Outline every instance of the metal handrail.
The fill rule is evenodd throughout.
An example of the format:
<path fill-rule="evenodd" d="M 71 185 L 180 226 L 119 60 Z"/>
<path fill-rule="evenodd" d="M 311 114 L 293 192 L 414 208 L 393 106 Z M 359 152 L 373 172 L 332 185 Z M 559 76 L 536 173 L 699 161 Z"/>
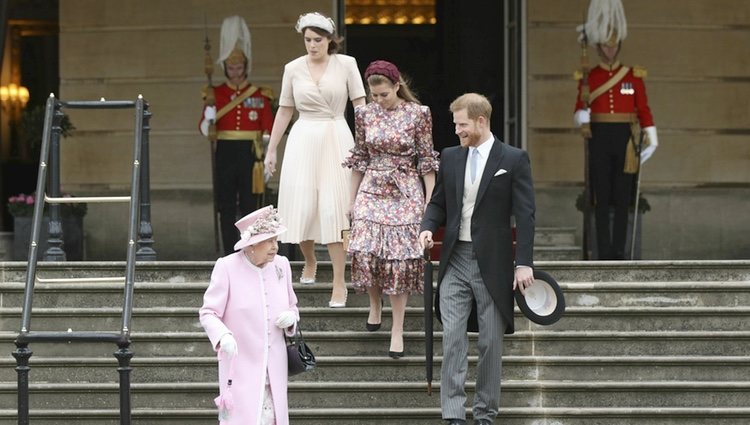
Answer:
<path fill-rule="evenodd" d="M 74 278 L 39 278 L 37 275 L 36 281 L 40 283 L 125 283 L 127 279 L 123 276 L 105 277 Z"/>
<path fill-rule="evenodd" d="M 61 102 L 61 105 L 69 109 L 128 109 L 136 107 L 136 101 L 107 101 L 102 99 L 98 101 L 73 101 Z"/>
<path fill-rule="evenodd" d="M 97 342 L 116 343 L 119 348 L 114 354 L 118 360 L 120 379 L 120 425 L 131 425 L 130 386 L 130 360 L 133 354 L 130 348 L 130 338 L 136 265 L 139 228 L 143 228 L 142 214 L 151 214 L 141 203 L 141 196 L 148 196 L 148 188 L 143 188 L 142 176 L 148 185 L 147 160 L 142 162 L 142 156 L 147 153 L 147 135 L 148 127 L 143 125 L 150 115 L 147 104 L 141 95 L 134 101 L 106 101 L 92 102 L 86 101 L 60 102 L 51 94 L 46 103 L 45 116 L 36 193 L 45 195 L 37 197 L 34 207 L 20 332 L 15 342 L 17 349 L 12 353 L 17 362 L 18 382 L 18 425 L 29 425 L 29 359 L 32 353 L 28 346 L 29 342 Z M 108 197 L 83 197 L 71 198 L 59 196 L 59 142 L 62 107 L 85 109 L 110 109 L 135 108 L 134 144 L 130 196 Z M 61 278 L 43 279 L 36 276 L 37 270 L 39 239 L 45 203 L 50 203 L 50 245 L 52 250 L 55 243 L 65 259 L 61 246 L 62 230 L 53 228 L 60 225 L 59 204 L 70 204 L 83 202 L 129 202 L 129 223 L 125 277 L 82 278 L 78 279 Z M 35 283 L 76 282 L 124 282 L 124 296 L 121 327 L 118 332 L 99 332 L 83 331 L 53 332 L 47 331 L 31 332 L 31 316 Z M 50 185 L 51 195 L 47 196 L 46 187 L 48 176 L 51 181 Z M 149 239 L 151 234 L 145 234 L 144 239 Z M 148 254 L 156 256 L 152 249 Z"/>
<path fill-rule="evenodd" d="M 90 197 L 50 197 L 45 194 L 44 198 L 46 203 L 55 204 L 65 204 L 88 203 L 106 203 L 129 202 L 132 198 L 129 196 L 112 196 Z"/>

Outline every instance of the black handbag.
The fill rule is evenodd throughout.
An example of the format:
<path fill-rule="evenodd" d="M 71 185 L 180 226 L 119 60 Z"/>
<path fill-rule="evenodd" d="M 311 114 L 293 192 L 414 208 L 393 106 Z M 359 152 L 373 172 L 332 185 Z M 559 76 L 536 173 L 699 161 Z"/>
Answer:
<path fill-rule="evenodd" d="M 288 376 L 293 376 L 314 369 L 316 365 L 316 359 L 310 347 L 305 343 L 298 323 L 297 330 L 293 338 L 289 338 L 289 343 L 287 346 L 288 368 Z"/>

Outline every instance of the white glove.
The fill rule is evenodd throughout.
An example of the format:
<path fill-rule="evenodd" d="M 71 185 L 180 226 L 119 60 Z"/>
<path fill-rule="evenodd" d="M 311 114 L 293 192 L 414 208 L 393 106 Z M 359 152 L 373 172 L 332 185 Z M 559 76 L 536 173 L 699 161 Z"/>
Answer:
<path fill-rule="evenodd" d="M 238 354 L 238 349 L 236 341 L 231 333 L 227 333 L 222 336 L 219 342 L 219 350 L 224 353 L 229 357 L 232 357 Z"/>
<path fill-rule="evenodd" d="M 275 322 L 276 326 L 281 329 L 285 329 L 295 324 L 296 322 L 296 314 L 292 310 L 288 310 L 280 313 Z"/>
<path fill-rule="evenodd" d="M 217 111 L 215 106 L 206 106 L 205 110 L 204 111 L 204 119 L 209 121 L 211 120 L 215 120 Z"/>
<path fill-rule="evenodd" d="M 200 124 L 200 130 L 203 136 L 208 136 L 209 125 L 211 121 L 215 121 L 216 117 L 216 106 L 207 106 L 204 111 L 204 118 Z"/>
<path fill-rule="evenodd" d="M 646 133 L 646 137 L 648 140 L 648 146 L 642 149 L 641 154 L 641 164 L 645 163 L 649 159 L 656 149 L 658 145 L 657 131 L 655 126 L 644 127 L 643 131 Z"/>
<path fill-rule="evenodd" d="M 574 117 L 574 123 L 579 127 L 583 125 L 584 124 L 590 123 L 590 108 L 586 108 L 588 109 L 580 109 L 575 112 Z"/>

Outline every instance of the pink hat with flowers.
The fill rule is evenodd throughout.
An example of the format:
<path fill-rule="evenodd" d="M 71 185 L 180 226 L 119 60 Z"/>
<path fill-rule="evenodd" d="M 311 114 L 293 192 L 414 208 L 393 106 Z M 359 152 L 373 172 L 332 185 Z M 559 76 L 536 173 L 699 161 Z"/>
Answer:
<path fill-rule="evenodd" d="M 281 219 L 277 210 L 270 205 L 252 212 L 239 220 L 234 224 L 240 232 L 241 238 L 234 246 L 234 250 L 238 250 L 281 234 L 285 232 L 287 228 L 281 224 Z"/>

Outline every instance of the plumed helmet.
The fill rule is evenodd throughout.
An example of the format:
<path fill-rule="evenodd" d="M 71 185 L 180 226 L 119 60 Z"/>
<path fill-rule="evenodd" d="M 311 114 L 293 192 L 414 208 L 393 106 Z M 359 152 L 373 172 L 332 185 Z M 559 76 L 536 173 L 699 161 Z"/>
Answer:
<path fill-rule="evenodd" d="M 586 23 L 577 27 L 579 34 L 578 42 L 582 41 L 584 33 L 589 45 L 604 44 L 612 46 L 616 45 L 627 37 L 627 24 L 623 6 L 621 0 L 591 0 Z"/>
<path fill-rule="evenodd" d="M 250 70 L 251 56 L 251 36 L 247 24 L 243 18 L 235 15 L 225 18 L 221 27 L 220 50 L 219 58 L 217 62 L 224 70 L 224 63 L 232 64 L 247 63 L 245 71 L 249 74 Z"/>

